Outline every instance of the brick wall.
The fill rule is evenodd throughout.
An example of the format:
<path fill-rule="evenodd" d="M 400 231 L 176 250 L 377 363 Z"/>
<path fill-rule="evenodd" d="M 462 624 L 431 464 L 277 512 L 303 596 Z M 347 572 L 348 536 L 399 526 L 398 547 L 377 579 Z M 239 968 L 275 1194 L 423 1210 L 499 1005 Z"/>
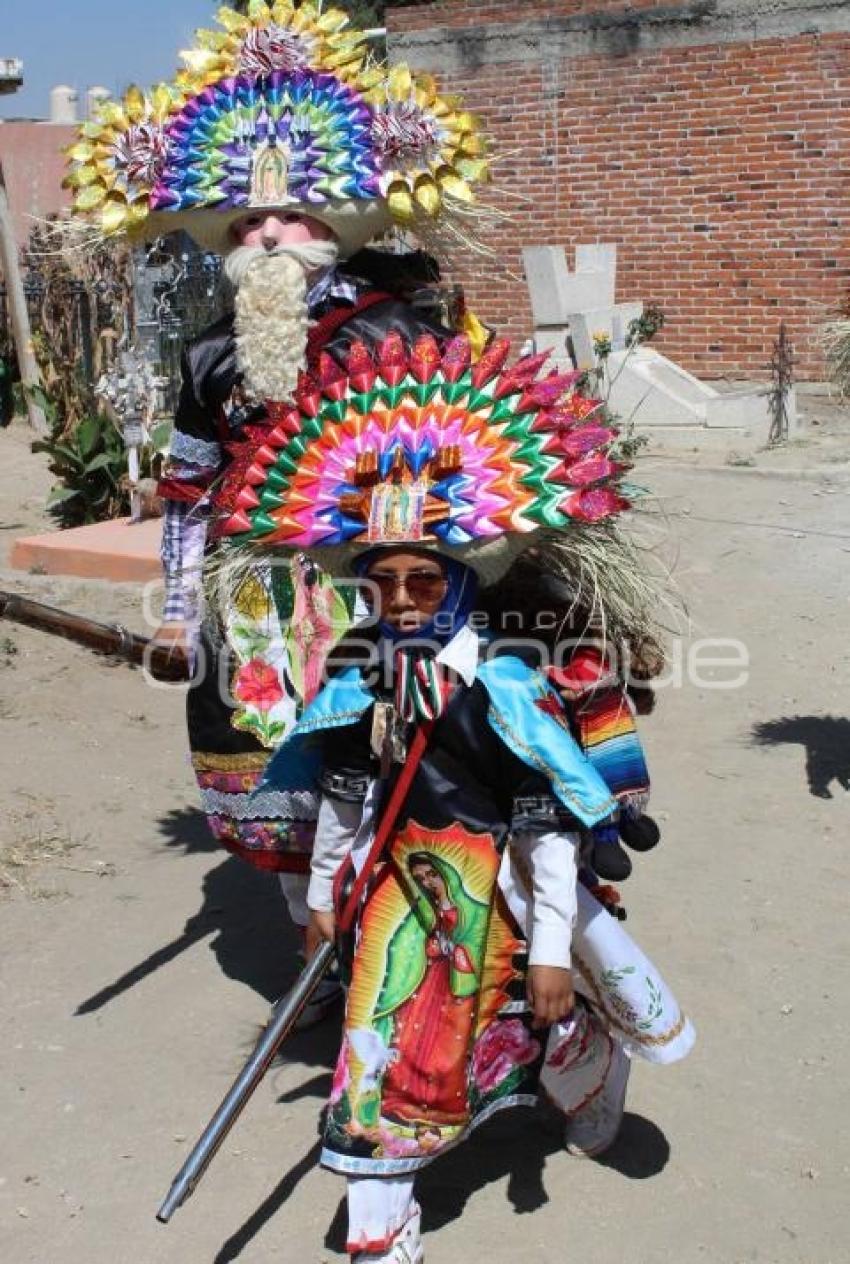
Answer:
<path fill-rule="evenodd" d="M 499 262 L 483 265 L 459 258 L 457 271 L 481 316 L 520 339 L 530 332 L 530 317 L 519 251 L 523 244 L 565 243 L 617 241 L 620 255 L 618 298 L 659 302 L 669 322 L 658 347 L 702 376 L 761 376 L 781 319 L 787 322 L 798 358 L 799 379 L 824 377 L 816 331 L 827 313 L 846 300 L 850 283 L 850 35 L 841 32 L 740 42 L 710 43 L 603 54 L 466 65 L 441 78 L 448 89 L 462 91 L 470 108 L 481 114 L 499 152 L 493 200 L 513 218 L 493 239 Z M 388 10 L 390 32 L 513 20 L 518 8 L 506 0 L 444 1 Z M 565 3 L 524 3 L 522 20 L 614 7 L 606 3 Z"/>

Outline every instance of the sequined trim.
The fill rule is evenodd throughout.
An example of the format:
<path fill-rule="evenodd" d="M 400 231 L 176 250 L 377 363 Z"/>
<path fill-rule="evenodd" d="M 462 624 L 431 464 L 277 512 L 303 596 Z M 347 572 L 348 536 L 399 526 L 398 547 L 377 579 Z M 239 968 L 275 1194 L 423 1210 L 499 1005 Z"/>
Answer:
<path fill-rule="evenodd" d="M 333 713 L 323 713 L 312 719 L 305 718 L 298 722 L 290 734 L 290 740 L 294 737 L 331 727 L 340 726 L 359 720 L 363 714 L 366 706 Z"/>
<path fill-rule="evenodd" d="M 228 793 L 213 789 L 202 789 L 201 800 L 204 811 L 209 814 L 220 814 L 239 820 L 270 819 L 297 820 L 312 820 L 317 818 L 319 803 L 315 795 L 308 791 L 289 792 L 285 791 L 260 791 L 249 793 Z"/>
<path fill-rule="evenodd" d="M 262 772 L 269 760 L 269 752 L 251 752 L 227 755 L 213 752 L 193 752 L 192 757 L 192 765 L 196 772 Z"/>
<path fill-rule="evenodd" d="M 495 731 L 505 738 L 507 743 L 525 762 L 543 772 L 561 800 L 575 807 L 580 818 L 584 815 L 598 815 L 599 819 L 616 811 L 619 806 L 615 798 L 609 797 L 596 803 L 589 803 L 583 800 L 568 786 L 558 774 L 540 755 L 512 730 L 495 707 L 491 704 L 488 711 L 488 718 Z"/>

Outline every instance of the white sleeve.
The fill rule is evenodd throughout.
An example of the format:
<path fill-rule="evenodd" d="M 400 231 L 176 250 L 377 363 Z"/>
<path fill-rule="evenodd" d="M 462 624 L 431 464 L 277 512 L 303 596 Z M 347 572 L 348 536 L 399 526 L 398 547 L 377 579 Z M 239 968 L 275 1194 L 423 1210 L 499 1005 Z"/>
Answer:
<path fill-rule="evenodd" d="M 570 946 L 577 910 L 577 896 L 576 892 L 578 835 L 571 833 L 520 830 L 513 833 L 511 845 L 531 876 L 532 893 L 531 941 L 529 947 L 529 964 L 569 968 L 571 964 Z"/>
<path fill-rule="evenodd" d="M 339 868 L 351 849 L 362 818 L 363 806 L 360 802 L 349 802 L 325 796 L 320 804 L 315 842 L 311 862 L 311 875 L 307 895 L 307 906 L 314 911 L 330 911 L 333 907 L 332 892 L 334 879 Z"/>

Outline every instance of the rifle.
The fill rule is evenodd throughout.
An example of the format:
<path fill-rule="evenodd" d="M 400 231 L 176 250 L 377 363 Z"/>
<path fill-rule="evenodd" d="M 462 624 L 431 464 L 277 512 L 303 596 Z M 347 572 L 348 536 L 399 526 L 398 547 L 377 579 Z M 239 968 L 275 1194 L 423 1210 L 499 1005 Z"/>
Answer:
<path fill-rule="evenodd" d="M 282 1045 L 293 1029 L 297 1020 L 331 965 L 335 954 L 334 945 L 324 942 L 309 960 L 293 989 L 273 1010 L 268 1025 L 258 1041 L 253 1052 L 174 1179 L 168 1194 L 157 1212 L 157 1220 L 165 1224 L 192 1194 Z"/>
<path fill-rule="evenodd" d="M 5 591 L 0 591 L 0 617 L 32 627 L 86 646 L 97 652 L 118 657 L 132 663 L 145 666 L 156 679 L 165 681 L 184 682 L 191 678 L 191 663 L 188 655 L 182 647 L 161 645 L 152 640 L 132 633 L 120 624 L 105 624 Z"/>

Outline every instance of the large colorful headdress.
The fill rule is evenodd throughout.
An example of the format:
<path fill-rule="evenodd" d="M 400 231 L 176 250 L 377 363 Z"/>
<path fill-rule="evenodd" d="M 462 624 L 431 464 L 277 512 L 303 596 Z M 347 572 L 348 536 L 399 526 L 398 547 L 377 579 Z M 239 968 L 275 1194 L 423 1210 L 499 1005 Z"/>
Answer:
<path fill-rule="evenodd" d="M 369 58 L 365 35 L 351 26 L 346 13 L 313 0 L 251 0 L 247 16 L 223 6 L 217 16 L 221 30 L 197 32 L 195 48 L 182 54 L 185 65 L 171 84 L 160 84 L 147 93 L 133 86 L 121 101 L 101 104 L 97 118 L 83 126 L 79 141 L 70 148 L 68 184 L 75 190 L 75 212 L 93 220 L 105 236 L 123 232 L 148 239 L 183 227 L 205 248 L 226 253 L 232 221 L 254 209 L 292 207 L 323 221 L 337 233 L 344 256 L 395 224 L 417 229 L 424 238 L 462 233 L 474 201 L 473 186 L 487 178 L 486 147 L 473 116 L 458 107 L 457 99 L 441 97 L 433 78 L 399 65 L 390 68 Z"/>
<path fill-rule="evenodd" d="M 238 451 L 218 499 L 220 533 L 235 543 L 309 553 L 335 574 L 345 572 L 354 554 L 379 544 L 413 544 L 453 556 L 473 566 L 487 583 L 496 580 L 539 532 L 568 530 L 572 525 L 605 522 L 628 506 L 620 484 L 626 466 L 612 455 L 617 433 L 600 420 L 601 403 L 579 393 L 576 373 L 541 375 L 546 355 L 528 357 L 507 368 L 511 344 L 500 339 L 473 365 L 467 338 L 455 337 L 441 353 L 433 337 L 422 337 L 408 350 L 398 335 L 392 333 L 371 354 L 363 344 L 353 343 L 345 369 L 324 353 L 315 378 L 303 375 L 293 402 L 269 405 L 270 426 L 260 428 Z"/>

